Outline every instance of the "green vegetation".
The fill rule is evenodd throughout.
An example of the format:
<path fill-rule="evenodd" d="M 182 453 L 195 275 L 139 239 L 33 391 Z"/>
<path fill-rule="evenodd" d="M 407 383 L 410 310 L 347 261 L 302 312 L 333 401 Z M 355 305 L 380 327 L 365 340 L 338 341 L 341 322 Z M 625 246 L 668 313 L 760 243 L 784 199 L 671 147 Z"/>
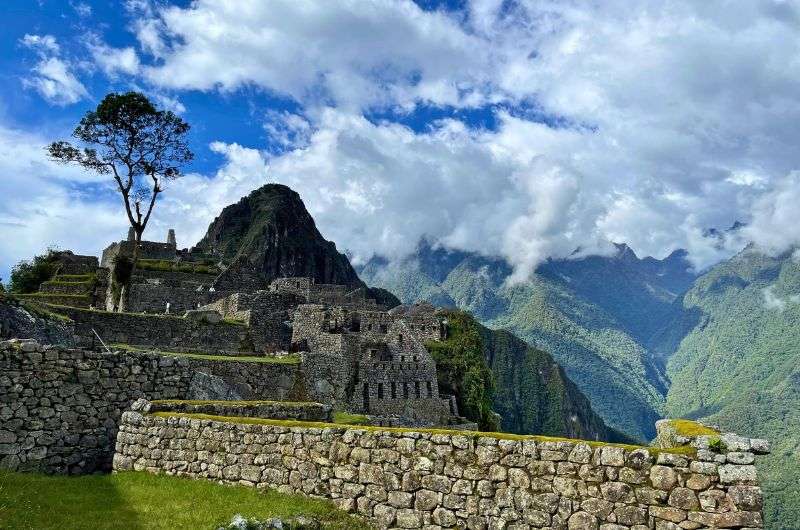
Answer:
<path fill-rule="evenodd" d="M 219 268 L 204 262 L 178 262 L 169 260 L 147 259 L 138 259 L 135 267 L 140 270 L 168 272 L 179 272 L 201 274 L 217 275 L 221 272 Z"/>
<path fill-rule="evenodd" d="M 594 447 L 614 446 L 632 450 L 644 448 L 651 454 L 656 455 L 663 452 L 675 454 L 694 454 L 695 450 L 689 446 L 684 447 L 665 449 L 638 445 L 537 435 L 523 435 L 510 433 L 446 429 L 407 427 L 388 427 L 364 425 L 349 425 L 338 423 L 291 420 L 284 420 L 246 417 L 223 416 L 192 413 L 162 412 L 153 412 L 151 416 L 162 418 L 185 418 L 232 423 L 259 425 L 268 425 L 284 427 L 351 429 L 372 432 L 390 432 L 405 433 L 422 432 L 434 434 L 461 435 L 474 438 L 485 437 L 498 439 L 519 441 L 532 440 L 537 442 L 556 441 L 582 442 Z"/>
<path fill-rule="evenodd" d="M 695 421 L 683 419 L 670 419 L 669 423 L 675 430 L 678 435 L 689 437 L 693 437 L 706 435 L 711 436 L 720 434 L 720 432 Z"/>
<path fill-rule="evenodd" d="M 667 410 L 670 415 L 703 419 L 739 434 L 768 438 L 772 445 L 772 453 L 756 460 L 765 493 L 765 527 L 776 530 L 796 529 L 800 516 L 800 468 L 797 464 L 800 447 L 800 304 L 791 298 L 800 293 L 800 263 L 788 255 L 772 258 L 751 250 L 745 250 L 734 258 L 715 267 L 699 278 L 683 299 L 683 309 L 701 314 L 700 323 L 683 340 L 667 366 L 672 383 L 667 399 Z"/>
<path fill-rule="evenodd" d="M 339 424 L 352 425 L 370 425 L 369 417 L 365 415 L 359 414 L 355 414 L 342 411 L 333 411 L 333 423 Z"/>
<path fill-rule="evenodd" d="M 127 344 L 117 343 L 109 345 L 111 348 L 120 350 L 136 352 L 151 353 L 174 357 L 180 357 L 210 361 L 239 362 L 274 364 L 299 364 L 301 360 L 300 356 L 292 354 L 288 355 L 275 357 L 267 356 L 250 356 L 218 355 L 196 352 L 182 352 L 166 351 L 152 347 L 139 346 L 135 346 Z"/>
<path fill-rule="evenodd" d="M 69 323 L 74 322 L 69 317 L 50 310 L 47 306 L 34 299 L 27 299 L 22 295 L 14 295 L 12 296 L 7 296 L 6 299 L 14 301 L 30 313 L 41 318 L 53 320 L 58 320 L 65 323 Z M 0 300 L 4 300 L 1 296 Z"/>
<path fill-rule="evenodd" d="M 321 403 L 311 402 L 300 402 L 265 400 L 190 400 L 166 399 L 164 400 L 152 400 L 151 403 L 157 405 L 196 405 L 200 406 L 205 405 L 221 405 L 233 407 L 256 407 L 266 405 L 279 405 L 292 408 L 301 408 L 311 406 L 319 406 Z"/>
<path fill-rule="evenodd" d="M 360 273 L 367 283 L 391 289 L 406 303 L 424 300 L 469 311 L 484 325 L 493 329 L 506 329 L 538 350 L 548 352 L 589 400 L 606 425 L 642 441 L 653 439 L 655 421 L 661 417 L 668 382 L 644 338 L 652 332 L 652 324 L 645 325 L 650 317 L 661 322 L 668 320 L 673 311 L 670 291 L 681 287 L 686 281 L 682 276 L 650 274 L 638 269 L 646 263 L 610 258 L 571 260 L 550 264 L 534 273 L 528 281 L 512 285 L 505 282 L 511 271 L 504 262 L 469 254 L 421 248 L 411 263 L 382 267 L 378 264 L 367 265 Z M 531 413 L 536 406 L 499 391 L 495 397 L 496 410 L 511 411 L 517 416 L 535 418 Z M 516 385 L 530 384 L 534 379 L 498 373 L 506 361 L 496 365 L 490 360 L 498 389 L 504 389 L 508 381 Z M 530 370 L 545 361 L 530 360 Z M 519 411 L 520 406 L 529 408 L 528 412 Z M 535 391 L 531 399 L 539 400 Z M 505 363 L 507 372 L 513 368 Z"/>
<path fill-rule="evenodd" d="M 136 472 L 72 477 L 0 472 L 0 528 L 23 530 L 57 529 L 84 530 L 147 530 L 212 529 L 229 523 L 236 513 L 248 518 L 289 517 L 303 515 L 320 520 L 327 529 L 348 529 L 369 528 L 365 523 L 338 510 L 331 503 L 296 495 L 281 494 L 271 490 L 263 492 L 245 486 L 226 486 L 207 481 Z"/>
<path fill-rule="evenodd" d="M 484 357 L 484 345 L 477 322 L 468 314 L 458 311 L 449 311 L 445 316 L 448 321 L 448 336 L 445 341 L 426 343 L 427 347 L 437 364 L 437 375 L 440 392 L 455 395 L 460 413 L 470 420 L 478 423 L 480 429 L 490 431 L 500 430 L 497 416 L 492 409 L 492 395 L 494 388 L 493 377 Z"/>
<path fill-rule="evenodd" d="M 51 247 L 45 254 L 35 256 L 30 260 L 24 260 L 17 263 L 12 270 L 9 287 L 10 291 L 16 293 L 33 293 L 38 291 L 40 284 L 50 279 L 57 273 L 57 251 Z"/>

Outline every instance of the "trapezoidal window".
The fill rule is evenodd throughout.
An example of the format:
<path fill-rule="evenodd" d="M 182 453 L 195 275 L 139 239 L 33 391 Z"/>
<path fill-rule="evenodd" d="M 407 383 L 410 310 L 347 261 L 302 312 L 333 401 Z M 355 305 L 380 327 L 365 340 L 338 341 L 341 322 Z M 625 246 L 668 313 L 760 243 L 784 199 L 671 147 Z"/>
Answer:
<path fill-rule="evenodd" d="M 377 391 L 378 395 L 378 399 L 383 399 L 384 397 L 384 387 L 383 383 L 378 383 Z"/>

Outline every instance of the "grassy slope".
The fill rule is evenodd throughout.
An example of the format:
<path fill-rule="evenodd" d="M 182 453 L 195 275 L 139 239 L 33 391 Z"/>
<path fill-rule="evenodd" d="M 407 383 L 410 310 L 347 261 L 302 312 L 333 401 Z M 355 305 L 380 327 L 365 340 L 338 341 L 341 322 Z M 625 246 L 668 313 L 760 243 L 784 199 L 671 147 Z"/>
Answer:
<path fill-rule="evenodd" d="M 60 529 L 83 530 L 144 530 L 213 529 L 230 522 L 235 514 L 263 519 L 271 517 L 310 516 L 326 523 L 326 528 L 344 529 L 369 528 L 361 522 L 335 509 L 331 503 L 295 495 L 286 495 L 271 491 L 262 493 L 252 488 L 237 486 L 223 486 L 212 482 L 136 472 L 72 477 L 0 472 L 0 528 L 20 530 Z"/>
<path fill-rule="evenodd" d="M 774 259 L 750 252 L 746 252 L 706 273 L 685 296 L 684 306 L 702 311 L 701 322 L 683 341 L 667 367 L 673 383 L 667 398 L 667 412 L 671 415 L 708 419 L 736 432 L 771 439 L 774 453 L 759 460 L 767 494 L 765 513 L 770 529 L 796 529 L 800 516 L 800 304 L 791 302 L 789 297 L 800 294 L 800 265 L 789 258 Z M 773 294 L 785 302 L 783 309 L 766 307 L 764 289 L 771 287 Z"/>

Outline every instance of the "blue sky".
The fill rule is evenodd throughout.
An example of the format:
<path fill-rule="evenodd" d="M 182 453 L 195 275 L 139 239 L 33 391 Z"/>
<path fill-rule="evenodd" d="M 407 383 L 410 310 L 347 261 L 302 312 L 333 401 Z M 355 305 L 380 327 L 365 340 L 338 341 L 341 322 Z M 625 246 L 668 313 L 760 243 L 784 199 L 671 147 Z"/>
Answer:
<path fill-rule="evenodd" d="M 660 256 L 685 247 L 698 267 L 708 266 L 752 241 L 778 253 L 800 241 L 796 205 L 800 199 L 798 140 L 800 133 L 800 19 L 798 2 L 786 0 L 724 2 L 610 0 L 604 3 L 514 0 L 432 1 L 371 0 L 313 1 L 136 0 L 104 1 L 8 0 L 0 7 L 4 28 L 0 40 L 0 273 L 6 279 L 13 264 L 51 245 L 94 254 L 125 232 L 126 221 L 112 186 L 106 179 L 49 163 L 42 149 L 49 141 L 67 137 L 80 116 L 111 91 L 142 90 L 160 106 L 177 111 L 192 125 L 191 144 L 197 158 L 160 201 L 147 237 L 161 239 L 169 227 L 176 227 L 180 245 L 191 246 L 221 208 L 266 182 L 283 182 L 299 190 L 323 233 L 359 261 L 376 253 L 396 259 L 412 251 L 421 236 L 450 247 L 505 257 L 523 280 L 543 258 L 571 255 L 577 247 L 588 253 L 610 252 L 610 242 L 628 242 L 639 254 Z M 728 227 L 739 219 L 748 227 L 722 241 L 703 237 L 709 227 Z"/>

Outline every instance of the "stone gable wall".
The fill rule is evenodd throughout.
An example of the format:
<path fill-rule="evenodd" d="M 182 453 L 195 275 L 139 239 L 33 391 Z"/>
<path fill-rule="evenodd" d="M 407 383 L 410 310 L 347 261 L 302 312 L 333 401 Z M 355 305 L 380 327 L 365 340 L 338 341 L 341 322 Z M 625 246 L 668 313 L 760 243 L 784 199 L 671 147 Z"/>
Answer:
<path fill-rule="evenodd" d="M 114 459 L 114 469 L 160 472 L 302 493 L 330 498 L 341 508 L 370 517 L 382 528 L 556 529 L 583 530 L 670 530 L 711 528 L 762 528 L 762 499 L 750 444 L 734 445 L 726 455 L 702 450 L 694 457 L 665 453 L 655 456 L 644 448 L 634 450 L 611 446 L 594 447 L 579 441 L 542 441 L 463 434 L 330 427 L 253 425 L 174 417 L 165 418 L 148 415 L 146 404 L 124 414 Z"/>

